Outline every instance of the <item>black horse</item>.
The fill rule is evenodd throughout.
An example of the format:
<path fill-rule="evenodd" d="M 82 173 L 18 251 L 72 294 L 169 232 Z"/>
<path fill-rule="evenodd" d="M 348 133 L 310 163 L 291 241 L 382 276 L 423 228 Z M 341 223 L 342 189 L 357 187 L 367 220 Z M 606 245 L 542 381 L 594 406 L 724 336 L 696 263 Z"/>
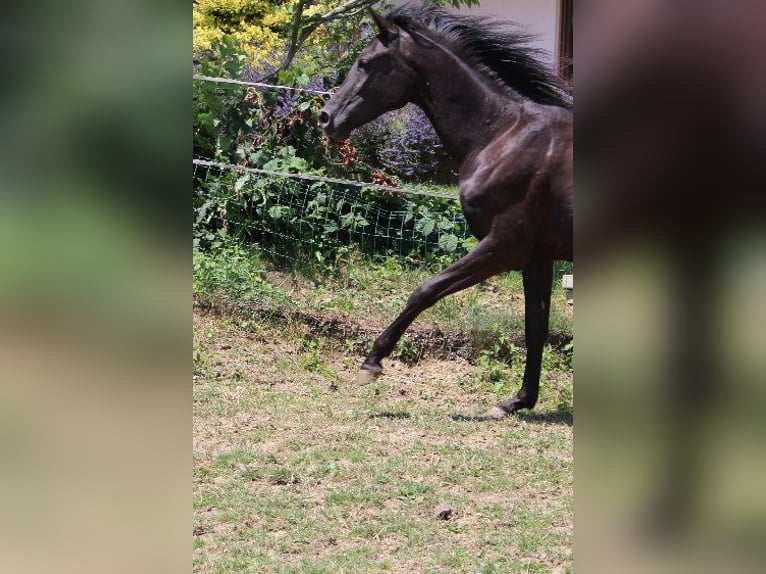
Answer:
<path fill-rule="evenodd" d="M 573 123 L 572 100 L 561 81 L 537 59 L 537 51 L 528 46 L 529 36 L 511 30 L 503 23 L 482 18 L 456 15 L 430 5 L 405 5 L 383 16 L 369 11 L 380 32 L 353 65 L 347 78 L 319 115 L 319 124 L 331 139 L 342 140 L 353 130 L 385 113 L 411 102 L 422 108 L 459 167 L 461 206 L 472 233 L 480 240 L 475 249 L 437 276 L 419 286 L 395 321 L 378 337 L 361 367 L 360 383 L 372 382 L 382 371 L 381 360 L 389 355 L 406 329 L 422 311 L 444 297 L 509 270 L 523 270 L 527 357 L 522 387 L 515 397 L 500 402 L 489 414 L 500 417 L 537 404 L 542 353 L 548 332 L 553 260 L 573 260 Z"/>

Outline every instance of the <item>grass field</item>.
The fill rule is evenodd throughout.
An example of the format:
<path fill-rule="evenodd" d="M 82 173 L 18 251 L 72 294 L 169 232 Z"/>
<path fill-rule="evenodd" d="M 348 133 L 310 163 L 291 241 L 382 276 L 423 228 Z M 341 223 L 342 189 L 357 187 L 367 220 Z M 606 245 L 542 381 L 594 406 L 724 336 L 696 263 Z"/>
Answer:
<path fill-rule="evenodd" d="M 223 306 L 210 303 L 209 293 L 197 298 L 194 314 L 194 485 L 193 564 L 195 572 L 344 573 L 387 572 L 572 572 L 572 360 L 552 346 L 546 352 L 541 398 L 535 411 L 492 422 L 476 417 L 497 401 L 515 392 L 524 359 L 517 332 L 510 332 L 503 346 L 482 339 L 493 329 L 518 327 L 519 292 L 501 278 L 440 304 L 414 325 L 414 334 L 395 359 L 385 361 L 385 374 L 376 384 L 358 388 L 352 383 L 369 336 L 391 319 L 411 287 L 401 274 L 377 272 L 373 275 L 339 277 L 336 284 L 313 284 L 278 274 L 258 275 L 268 285 L 246 305 Z M 454 333 L 472 331 L 466 341 L 472 352 L 432 352 L 419 333 Z M 571 333 L 571 313 L 558 295 L 555 312 L 560 330 Z M 288 312 L 263 314 L 261 295 L 274 299 Z"/>

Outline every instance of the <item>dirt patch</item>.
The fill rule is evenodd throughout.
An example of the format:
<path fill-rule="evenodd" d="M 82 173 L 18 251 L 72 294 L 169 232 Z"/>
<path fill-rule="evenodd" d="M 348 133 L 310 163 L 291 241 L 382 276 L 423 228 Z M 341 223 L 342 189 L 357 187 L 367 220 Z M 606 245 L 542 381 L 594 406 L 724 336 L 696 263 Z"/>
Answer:
<path fill-rule="evenodd" d="M 356 319 L 342 312 L 332 311 L 321 314 L 309 313 L 262 306 L 252 303 L 212 303 L 200 300 L 194 300 L 194 310 L 219 316 L 238 316 L 270 322 L 278 325 L 297 324 L 303 325 L 310 335 L 324 337 L 344 344 L 345 348 L 356 353 L 363 353 L 368 350 L 370 342 L 376 338 L 387 325 L 373 324 Z M 461 331 L 410 327 L 405 334 L 413 352 L 401 358 L 408 364 L 413 364 L 427 357 L 446 360 L 464 359 L 474 361 L 482 349 L 477 346 L 475 339 L 470 333 Z M 562 351 L 566 345 L 572 341 L 571 334 L 560 332 L 549 332 L 548 341 L 556 351 Z M 518 348 L 525 348 L 525 341 L 523 333 L 507 333 L 507 339 Z"/>

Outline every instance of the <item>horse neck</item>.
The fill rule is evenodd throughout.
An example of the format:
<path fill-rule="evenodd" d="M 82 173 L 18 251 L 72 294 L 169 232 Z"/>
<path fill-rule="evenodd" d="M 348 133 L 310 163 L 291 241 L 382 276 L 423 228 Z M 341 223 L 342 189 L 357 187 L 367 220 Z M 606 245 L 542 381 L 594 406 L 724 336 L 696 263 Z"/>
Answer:
<path fill-rule="evenodd" d="M 516 122 L 520 116 L 521 98 L 515 98 L 497 88 L 446 48 L 436 45 L 430 48 L 421 48 L 424 54 L 412 62 L 424 80 L 416 104 L 424 110 L 451 156 L 461 165 L 470 157 L 485 147 L 511 124 Z"/>

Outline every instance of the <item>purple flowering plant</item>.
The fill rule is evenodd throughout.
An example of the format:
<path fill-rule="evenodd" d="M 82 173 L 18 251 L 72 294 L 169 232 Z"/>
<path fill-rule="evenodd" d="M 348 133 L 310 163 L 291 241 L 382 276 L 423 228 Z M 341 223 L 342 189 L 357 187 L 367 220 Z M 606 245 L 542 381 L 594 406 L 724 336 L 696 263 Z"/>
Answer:
<path fill-rule="evenodd" d="M 454 183 L 455 177 L 447 152 L 426 115 L 419 108 L 409 105 L 400 110 L 384 114 L 358 130 L 352 139 L 364 161 L 373 166 L 380 166 L 387 172 L 404 181 L 419 182 Z"/>

